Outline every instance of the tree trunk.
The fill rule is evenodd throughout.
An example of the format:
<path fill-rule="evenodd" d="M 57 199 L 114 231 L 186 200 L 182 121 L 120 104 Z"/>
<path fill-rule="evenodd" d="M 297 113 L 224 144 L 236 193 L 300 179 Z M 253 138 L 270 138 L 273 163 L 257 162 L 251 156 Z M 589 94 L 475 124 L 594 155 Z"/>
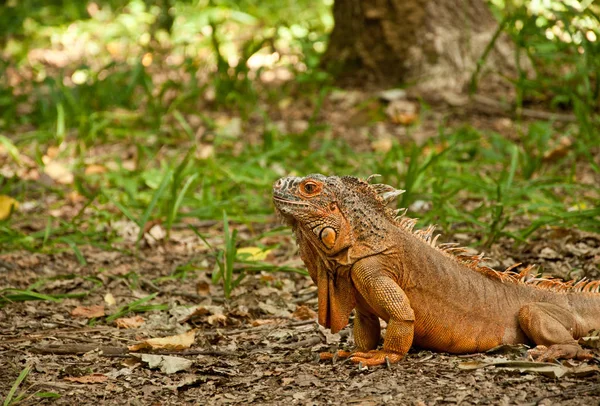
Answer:
<path fill-rule="evenodd" d="M 338 78 L 360 81 L 373 80 L 382 85 L 395 86 L 402 84 L 415 84 L 420 90 L 460 92 L 464 90 L 477 66 L 477 62 L 494 36 L 499 25 L 483 0 L 335 0 L 333 11 L 335 26 L 331 34 L 329 45 L 323 59 L 323 64 L 337 74 Z M 502 73 L 514 70 L 514 55 L 512 45 L 504 36 L 500 36 L 488 56 L 486 66 Z"/>

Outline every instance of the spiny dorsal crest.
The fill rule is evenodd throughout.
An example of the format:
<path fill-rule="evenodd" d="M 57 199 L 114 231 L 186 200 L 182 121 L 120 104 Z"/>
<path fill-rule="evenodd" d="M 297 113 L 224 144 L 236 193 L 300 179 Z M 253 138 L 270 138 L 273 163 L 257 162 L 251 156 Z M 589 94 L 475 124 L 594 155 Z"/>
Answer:
<path fill-rule="evenodd" d="M 385 214 L 395 225 L 411 233 L 414 237 L 419 239 L 451 258 L 471 269 L 481 273 L 491 278 L 510 283 L 525 284 L 536 288 L 560 292 L 571 292 L 600 293 L 600 280 L 588 280 L 584 278 L 578 281 L 563 281 L 554 277 L 539 276 L 534 265 L 529 265 L 519 272 L 513 271 L 523 263 L 515 264 L 501 272 L 482 264 L 487 259 L 483 253 L 475 255 L 465 254 L 468 250 L 456 243 L 445 243 L 436 245 L 440 234 L 434 234 L 436 225 L 430 225 L 425 229 L 414 229 L 418 219 L 406 217 L 407 208 L 393 210 L 386 207 L 405 191 L 385 184 L 369 184 L 370 180 L 381 175 L 375 174 L 368 177 L 363 183 L 381 204 Z"/>

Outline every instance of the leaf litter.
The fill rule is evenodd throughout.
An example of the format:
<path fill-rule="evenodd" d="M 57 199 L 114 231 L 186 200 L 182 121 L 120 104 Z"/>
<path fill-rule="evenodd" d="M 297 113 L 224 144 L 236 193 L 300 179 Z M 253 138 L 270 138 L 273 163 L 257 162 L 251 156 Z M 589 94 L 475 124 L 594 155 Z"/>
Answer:
<path fill-rule="evenodd" d="M 0 284 L 25 291 L 41 280 L 56 278 L 33 291 L 52 294 L 55 301 L 10 302 L 0 309 L 0 362 L 7 367 L 0 371 L 0 393 L 6 393 L 28 362 L 33 363 L 26 382 L 59 394 L 58 404 L 106 402 L 122 404 L 124 396 L 139 403 L 183 404 L 206 400 L 207 404 L 238 403 L 279 404 L 292 401 L 297 403 L 416 404 L 463 403 L 535 403 L 546 396 L 577 406 L 595 402 L 600 380 L 596 360 L 589 363 L 538 364 L 524 361 L 521 349 L 503 349 L 493 354 L 469 354 L 469 362 L 451 355 L 413 349 L 401 363 L 388 367 L 361 369 L 341 359 L 315 362 L 319 352 L 351 349 L 354 345 L 350 326 L 336 335 L 316 324 L 316 289 L 307 275 L 253 269 L 231 293 L 231 300 L 224 300 L 223 286 L 210 281 L 215 262 L 214 252 L 188 230 L 176 228 L 166 240 L 164 223 L 150 221 L 141 226 L 131 219 L 114 216 L 106 229 L 120 237 L 113 248 L 129 251 L 143 233 L 138 250 L 133 256 L 87 246 L 80 247 L 85 265 L 71 251 L 50 254 L 13 253 L 0 256 L 0 269 L 5 263 L 9 272 L 0 272 Z M 493 256 L 511 264 L 517 262 L 541 263 L 551 273 L 564 277 L 574 269 L 593 277 L 600 257 L 598 236 L 557 227 L 541 230 L 540 238 L 515 248 L 510 240 L 501 238 L 492 246 Z M 366 124 L 355 128 L 342 125 L 332 125 L 333 134 L 364 150 L 390 151 L 396 139 L 411 137 L 423 141 L 436 132 L 414 103 L 395 102 L 386 112 L 393 125 L 378 123 L 373 140 Z M 241 259 L 302 268 L 289 231 L 255 241 L 256 230 L 244 225 L 236 225 L 243 247 L 236 248 Z M 14 168 L 22 178 L 46 178 L 48 184 L 71 184 L 70 162 L 59 160 L 53 151 L 41 176 L 35 164 L 22 155 L 23 166 Z M 214 221 L 193 223 L 212 246 L 222 246 L 222 233 Z M 74 194 L 64 205 L 53 210 L 55 217 L 68 219 L 77 215 L 84 202 Z M 85 176 L 101 176 L 120 167 L 113 161 L 102 165 L 91 163 L 86 166 Z M 109 315 L 122 308 L 127 311 L 112 324 L 89 308 L 103 302 Z M 560 140 L 542 159 L 554 161 L 569 150 L 568 142 Z M 286 125 L 301 132 L 306 130 L 307 120 L 297 113 Z M 330 103 L 357 105 L 360 94 L 348 93 Z M 241 138 L 237 121 L 226 128 L 231 138 Z M 597 349 L 597 334 L 591 333 L 583 342 Z M 123 159 L 123 169 L 135 170 L 135 160 Z M 35 206 L 23 201 L 17 210 L 37 210 Z M 45 230 L 45 223 L 27 225 L 35 231 Z M 125 306 L 144 298 L 150 299 L 132 309 Z M 73 308 L 85 309 L 81 318 L 72 316 Z M 472 243 L 475 236 L 455 233 L 464 237 L 464 244 Z M 208 152 L 197 149 L 196 154 L 214 155 L 213 144 Z M 61 297 L 86 292 L 86 298 Z M 355 120 L 366 119 L 356 111 Z M 329 119 L 339 113 L 328 111 Z"/>

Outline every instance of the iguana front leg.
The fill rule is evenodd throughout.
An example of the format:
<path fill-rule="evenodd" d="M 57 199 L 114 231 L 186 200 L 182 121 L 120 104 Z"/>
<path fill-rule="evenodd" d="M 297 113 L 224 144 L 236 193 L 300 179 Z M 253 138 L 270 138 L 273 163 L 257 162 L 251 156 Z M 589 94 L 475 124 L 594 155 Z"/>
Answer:
<path fill-rule="evenodd" d="M 539 361 L 552 361 L 559 358 L 586 360 L 593 358 L 593 354 L 582 348 L 575 339 L 583 333 L 576 316 L 570 311 L 558 305 L 542 302 L 526 304 L 519 310 L 519 323 L 523 331 L 537 346 L 528 353 Z"/>
<path fill-rule="evenodd" d="M 359 351 L 353 354 L 352 361 L 356 363 L 361 362 L 365 365 L 378 365 L 386 363 L 386 359 L 392 363 L 400 361 L 408 351 L 412 345 L 414 333 L 414 312 L 410 305 L 409 299 L 393 277 L 393 272 L 385 267 L 375 256 L 359 260 L 352 268 L 351 277 L 355 287 L 375 314 L 370 315 L 358 310 L 354 328 L 354 335 Z M 375 350 L 379 336 L 379 321 L 376 316 L 387 320 L 388 326 L 382 350 Z"/>

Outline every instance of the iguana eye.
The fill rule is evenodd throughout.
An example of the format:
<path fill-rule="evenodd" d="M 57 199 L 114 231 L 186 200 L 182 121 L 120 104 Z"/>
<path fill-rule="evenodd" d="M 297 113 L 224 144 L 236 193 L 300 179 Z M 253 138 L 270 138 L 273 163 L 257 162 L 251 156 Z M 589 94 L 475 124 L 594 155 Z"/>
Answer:
<path fill-rule="evenodd" d="M 316 193 L 320 190 L 319 185 L 315 184 L 317 183 L 311 182 L 310 181 L 305 183 L 301 186 L 303 192 L 309 195 L 315 194 Z"/>

